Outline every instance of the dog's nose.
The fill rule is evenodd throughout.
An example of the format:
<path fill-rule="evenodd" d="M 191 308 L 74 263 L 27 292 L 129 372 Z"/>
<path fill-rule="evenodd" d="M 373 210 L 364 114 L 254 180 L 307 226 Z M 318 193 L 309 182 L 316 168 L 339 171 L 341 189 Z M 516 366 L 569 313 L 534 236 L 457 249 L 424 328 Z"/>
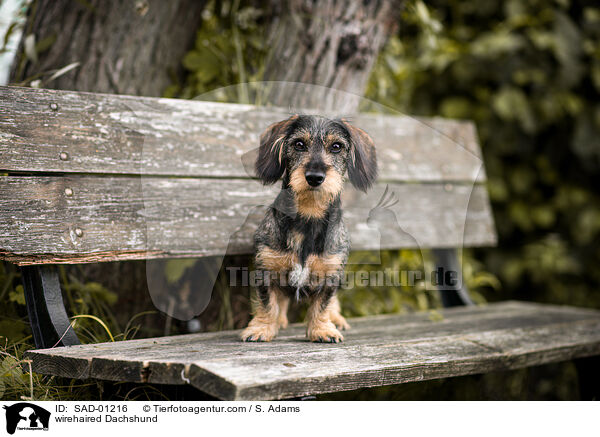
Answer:
<path fill-rule="evenodd" d="M 322 184 L 325 178 L 325 174 L 321 172 L 309 171 L 305 173 L 305 177 L 309 185 L 313 187 L 316 187 Z"/>

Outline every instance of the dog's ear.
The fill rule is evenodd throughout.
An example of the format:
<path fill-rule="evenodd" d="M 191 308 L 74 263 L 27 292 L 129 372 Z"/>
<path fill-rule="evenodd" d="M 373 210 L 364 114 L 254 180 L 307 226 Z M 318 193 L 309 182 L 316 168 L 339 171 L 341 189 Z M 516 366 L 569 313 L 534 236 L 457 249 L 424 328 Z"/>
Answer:
<path fill-rule="evenodd" d="M 287 119 L 270 125 L 261 135 L 259 151 L 255 164 L 256 174 L 264 184 L 273 184 L 282 176 L 285 170 L 285 165 L 283 153 L 283 148 L 286 135 L 289 128 L 297 117 L 297 114 Z"/>
<path fill-rule="evenodd" d="M 375 181 L 377 176 L 377 163 L 375 147 L 373 141 L 367 133 L 361 129 L 353 126 L 345 120 L 341 120 L 350 134 L 351 146 L 348 167 L 348 173 L 349 179 L 355 188 L 366 192 L 372 185 Z"/>

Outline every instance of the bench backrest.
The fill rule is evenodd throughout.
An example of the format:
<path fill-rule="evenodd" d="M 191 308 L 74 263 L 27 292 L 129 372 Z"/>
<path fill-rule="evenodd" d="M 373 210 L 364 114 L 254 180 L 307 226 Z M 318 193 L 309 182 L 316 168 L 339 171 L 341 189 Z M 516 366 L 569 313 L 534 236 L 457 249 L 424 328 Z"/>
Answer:
<path fill-rule="evenodd" d="M 49 263 L 76 263 L 170 257 L 190 257 L 251 252 L 252 232 L 280 186 L 264 187 L 249 174 L 259 135 L 268 125 L 291 115 L 285 109 L 232 104 L 5 87 L 0 87 L 0 258 L 23 265 Z M 350 121 L 370 134 L 377 148 L 380 178 L 374 189 L 366 194 L 347 188 L 342 201 L 354 251 L 411 247 L 432 248 L 494 245 L 496 237 L 485 185 L 485 174 L 473 124 L 469 122 L 380 115 L 359 114 Z M 393 214 L 380 214 L 376 227 L 366 224 L 377 205 L 387 185 L 400 201 L 387 209 Z"/>

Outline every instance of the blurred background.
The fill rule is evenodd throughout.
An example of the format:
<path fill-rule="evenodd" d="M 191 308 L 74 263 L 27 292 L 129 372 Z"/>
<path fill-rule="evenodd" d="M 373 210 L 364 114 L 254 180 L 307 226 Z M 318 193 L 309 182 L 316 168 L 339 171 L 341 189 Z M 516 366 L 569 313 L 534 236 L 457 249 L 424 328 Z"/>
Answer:
<path fill-rule="evenodd" d="M 464 252 L 464 278 L 477 303 L 514 299 L 600 308 L 600 6 L 594 1 L 551 0 L 405 1 L 376 2 L 334 1 L 316 4 L 306 1 L 178 1 L 0 0 L 0 84 L 190 99 L 207 94 L 213 99 L 253 104 L 253 81 L 286 80 L 329 86 L 354 93 L 408 115 L 474 119 L 478 129 L 499 240 L 499 246 Z M 248 320 L 250 289 L 229 287 L 223 270 L 206 311 L 188 324 L 170 319 L 154 308 L 148 295 L 144 262 L 59 267 L 68 313 L 78 317 L 76 330 L 82 341 L 104 341 L 244 327 Z M 16 399 L 29 393 L 30 376 L 35 380 L 35 397 L 53 399 L 160 399 L 200 394 L 175 392 L 170 388 L 60 379 L 25 374 L 19 365 L 23 351 L 33 347 L 18 268 L 0 263 L 0 399 Z M 537 368 L 322 396 L 318 399 L 521 399 L 525 400 L 578 399 L 579 387 L 572 362 Z M 340 297 L 345 316 L 424 310 L 439 318 L 440 297 L 421 286 L 346 290 Z M 430 259 L 412 251 L 390 251 L 382 254 L 382 265 L 398 269 L 423 269 Z M 212 260 L 166 262 L 166 277 L 174 287 L 185 287 L 189 270 Z M 373 269 L 369 253 L 353 253 L 352 269 Z M 301 320 L 304 307 L 292 308 L 291 321 Z M 250 259 L 226 259 L 222 270 Z"/>

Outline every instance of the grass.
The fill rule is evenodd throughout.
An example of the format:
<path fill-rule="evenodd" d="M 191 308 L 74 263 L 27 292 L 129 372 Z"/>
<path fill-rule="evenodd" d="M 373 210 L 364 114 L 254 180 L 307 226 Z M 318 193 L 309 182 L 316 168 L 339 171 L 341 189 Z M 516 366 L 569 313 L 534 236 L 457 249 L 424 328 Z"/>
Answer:
<path fill-rule="evenodd" d="M 103 399 L 125 400 L 142 399 L 166 399 L 158 388 L 154 386 L 79 380 L 42 375 L 31 371 L 31 361 L 24 358 L 24 352 L 34 347 L 25 305 L 25 301 L 20 272 L 16 267 L 7 263 L 0 263 L 0 400 L 80 400 Z M 143 317 L 157 313 L 157 311 L 143 311 L 130 318 L 125 325 L 124 329 L 120 329 L 114 310 L 117 304 L 117 295 L 98 283 L 80 280 L 73 272 L 69 273 L 62 267 L 58 267 L 68 313 L 75 315 L 70 318 L 72 327 L 83 343 L 95 343 L 107 341 L 121 341 L 135 338 L 142 330 Z"/>

